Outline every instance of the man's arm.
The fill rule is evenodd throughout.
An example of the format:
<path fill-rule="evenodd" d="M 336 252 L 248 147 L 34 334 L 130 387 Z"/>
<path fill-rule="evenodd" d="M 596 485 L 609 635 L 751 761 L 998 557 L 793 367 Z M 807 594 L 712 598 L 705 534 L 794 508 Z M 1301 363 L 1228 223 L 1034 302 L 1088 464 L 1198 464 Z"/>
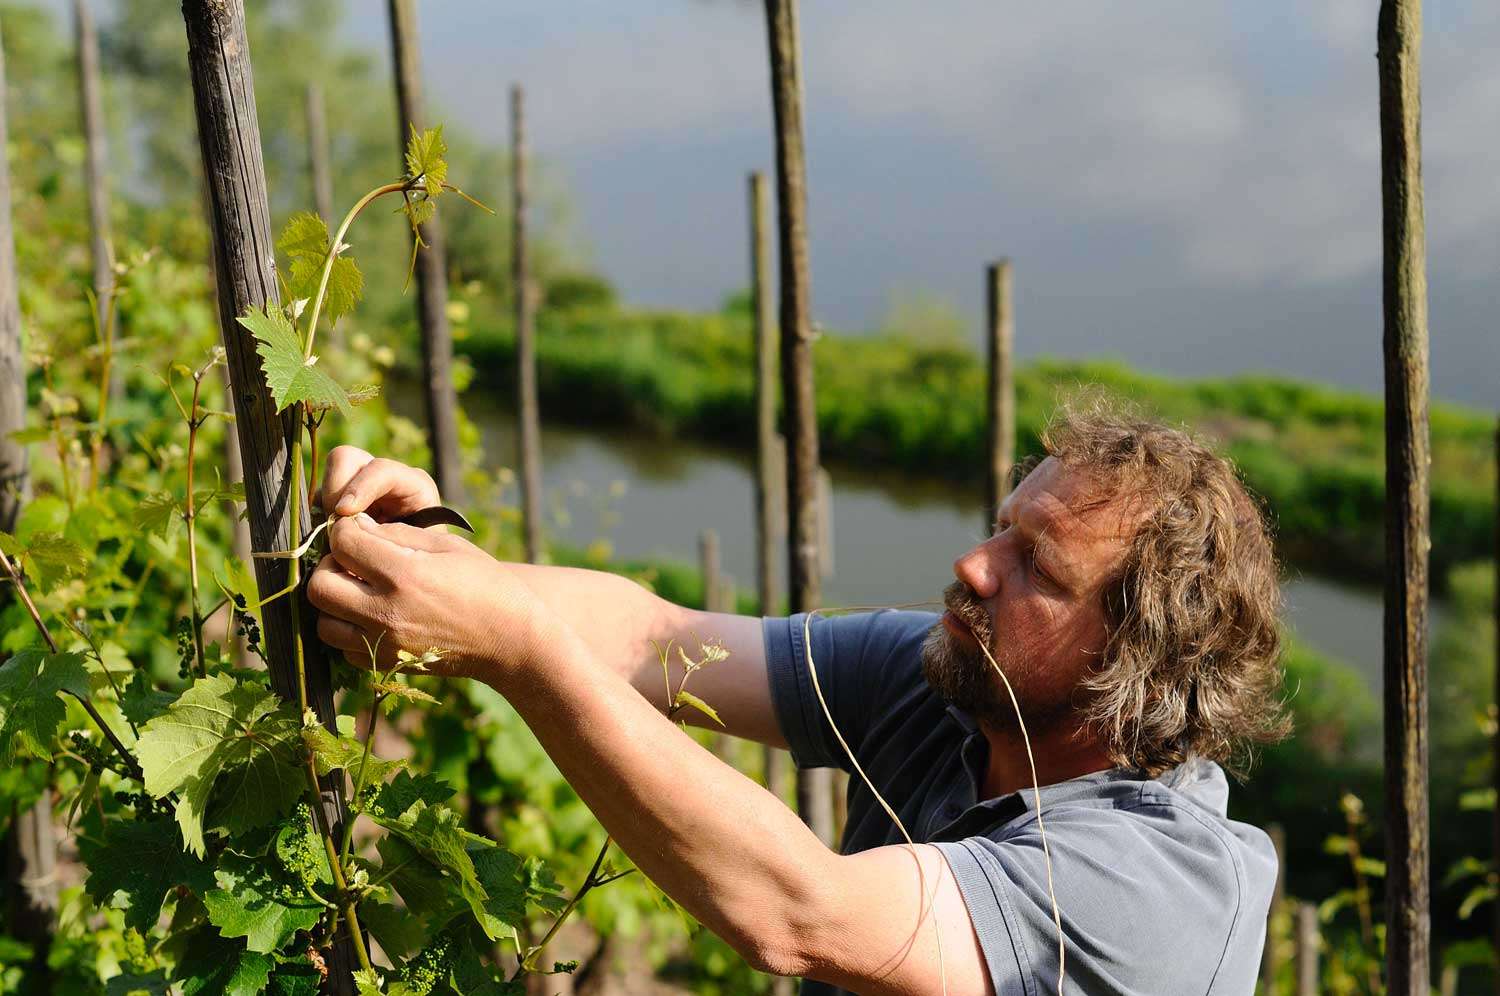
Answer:
<path fill-rule="evenodd" d="M 700 640 L 718 640 L 730 654 L 727 660 L 698 671 L 690 679 L 688 689 L 713 705 L 724 723 L 722 728 L 694 709 L 681 714 L 687 721 L 773 746 L 786 747 L 772 709 L 761 626 L 756 618 L 696 611 L 664 600 L 635 582 L 607 572 L 561 567 L 512 564 L 511 568 L 549 609 L 585 641 L 595 661 L 623 676 L 660 711 L 668 707 L 665 683 L 657 647 L 677 646 L 696 659 Z M 338 446 L 328 453 L 322 488 L 322 507 L 346 516 L 364 512 L 380 522 L 441 503 L 438 488 L 425 471 L 348 446 Z M 668 660 L 673 689 L 682 679 L 683 663 L 674 648 Z M 445 526 L 432 527 L 437 535 L 447 535 Z"/>

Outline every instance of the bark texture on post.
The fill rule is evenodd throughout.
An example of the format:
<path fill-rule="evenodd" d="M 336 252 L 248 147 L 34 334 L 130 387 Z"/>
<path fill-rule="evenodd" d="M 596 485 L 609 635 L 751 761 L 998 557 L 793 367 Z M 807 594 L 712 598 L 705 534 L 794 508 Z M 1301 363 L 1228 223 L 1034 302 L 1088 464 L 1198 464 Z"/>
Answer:
<path fill-rule="evenodd" d="M 787 491 L 789 600 L 792 612 L 808 611 L 821 605 L 821 581 L 818 563 L 818 487 L 819 453 L 814 391 L 808 241 L 806 214 L 806 177 L 796 0 L 766 0 L 771 89 L 775 126 L 778 208 L 781 360 L 788 457 L 786 465 Z M 798 772 L 798 809 L 807 825 L 825 842 L 833 846 L 833 802 L 829 769 L 806 769 Z"/>
<path fill-rule="evenodd" d="M 542 494 L 541 443 L 535 343 L 534 310 L 536 303 L 530 272 L 526 222 L 528 195 L 526 180 L 526 151 L 524 121 L 524 90 L 518 83 L 511 88 L 512 162 L 512 283 L 517 354 L 518 460 L 521 489 L 523 529 L 527 561 L 538 564 L 542 555 Z"/>
<path fill-rule="evenodd" d="M 1430 984 L 1428 761 L 1427 703 L 1429 510 L 1428 341 L 1426 265 L 1420 135 L 1421 0 L 1381 0 L 1378 34 L 1384 260 L 1383 273 L 1386 461 L 1386 523 L 1384 641 L 1384 686 L 1386 853 L 1394 857 L 1387 870 L 1387 988 L 1394 993 L 1428 992 Z"/>
<path fill-rule="evenodd" d="M 80 103 L 80 115 L 86 149 L 85 160 L 85 179 L 91 246 L 93 288 L 96 298 L 99 329 L 104 328 L 113 291 L 113 256 L 110 224 L 106 142 L 100 92 L 98 39 L 94 21 L 87 0 L 74 0 L 73 6 Z"/>
<path fill-rule="evenodd" d="M 1008 493 L 1015 459 L 1015 407 L 1012 352 L 1014 335 L 1012 265 L 1007 258 L 986 267 L 986 320 L 988 368 L 986 474 L 986 536 L 993 526 L 999 505 Z"/>
<path fill-rule="evenodd" d="M 1261 993 L 1265 996 L 1273 996 L 1276 992 L 1276 981 L 1282 961 L 1281 952 L 1272 929 L 1285 901 L 1285 868 L 1286 854 L 1284 829 L 1278 824 L 1272 824 L 1266 828 L 1277 859 L 1277 872 L 1271 900 L 1268 910 L 1265 939 L 1263 949 L 1261 978 L 1262 982 Z"/>
<path fill-rule="evenodd" d="M 235 320 L 248 308 L 278 303 L 271 228 L 244 13 L 243 0 L 185 0 L 183 8 L 188 44 L 188 58 L 208 200 L 222 338 L 226 351 L 243 466 L 252 547 L 259 552 L 288 549 L 290 504 L 297 501 L 301 523 L 310 522 L 306 495 L 290 469 L 290 446 L 298 427 L 291 411 L 277 415 L 252 338 Z M 291 600 L 283 597 L 263 607 L 263 630 L 273 687 L 284 700 L 297 701 Z M 315 630 L 315 613 L 304 599 L 301 610 L 308 703 L 331 730 L 334 714 L 328 662 Z M 352 993 L 353 954 L 345 940 L 333 946 L 330 977 L 335 992 Z M 259 591 L 272 593 L 286 586 L 289 562 L 282 559 L 254 560 Z M 341 792 L 331 780 L 325 784 L 324 798 L 334 827 L 343 824 Z"/>
<path fill-rule="evenodd" d="M 448 322 L 445 245 L 440 220 L 436 216 L 421 226 L 421 236 L 427 247 L 419 252 L 415 262 L 429 448 L 432 454 L 433 476 L 446 503 L 461 504 L 466 500 L 458 442 L 456 394 L 451 376 L 452 352 L 451 333 Z M 411 0 L 389 0 L 389 16 L 398 105 L 398 147 L 404 154 L 411 127 L 424 128 L 420 51 L 415 11 Z"/>
<path fill-rule="evenodd" d="M 329 158 L 329 146 L 322 90 L 317 81 L 307 83 L 305 97 L 305 106 L 308 137 L 309 169 L 315 209 L 318 214 L 331 229 L 336 225 L 332 180 Z"/>
<path fill-rule="evenodd" d="M 3 42 L 0 38 L 0 530 L 12 532 L 23 501 L 28 497 L 28 455 L 26 446 L 12 439 L 10 434 L 25 427 L 27 394 L 18 295 L 18 279 L 12 223 L 9 169 L 5 149 L 9 146 Z M 47 961 L 59 902 L 56 878 L 56 837 L 48 789 L 35 804 L 12 813 L 11 825 L 3 843 L 6 904 L 3 912 L 7 933 L 32 946 L 32 978 L 42 990 L 50 985 Z"/>

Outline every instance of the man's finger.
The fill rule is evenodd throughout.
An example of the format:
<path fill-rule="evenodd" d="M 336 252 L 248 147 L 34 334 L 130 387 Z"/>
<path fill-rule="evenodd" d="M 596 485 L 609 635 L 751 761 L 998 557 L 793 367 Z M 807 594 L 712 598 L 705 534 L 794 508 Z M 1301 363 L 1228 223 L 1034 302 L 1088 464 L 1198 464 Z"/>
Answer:
<path fill-rule="evenodd" d="M 370 619 L 370 609 L 377 594 L 366 581 L 345 571 L 333 555 L 324 556 L 307 581 L 307 595 L 311 604 L 325 614 L 344 619 Z"/>
<path fill-rule="evenodd" d="M 321 494 L 321 507 L 326 510 L 332 509 L 350 481 L 360 469 L 374 459 L 373 455 L 357 447 L 350 445 L 341 445 L 332 449 L 325 458 Z"/>
<path fill-rule="evenodd" d="M 375 586 L 387 589 L 395 587 L 412 557 L 424 551 L 420 548 L 402 543 L 382 532 L 395 527 L 377 523 L 365 513 L 356 516 L 338 518 L 328 530 L 330 553 L 342 567 Z M 419 534 L 425 531 L 404 527 Z"/>
<path fill-rule="evenodd" d="M 389 459 L 375 458 L 363 464 L 342 487 L 329 509 L 344 516 L 364 512 L 379 517 L 395 516 L 441 503 L 439 493 L 431 477 L 424 471 Z"/>
<path fill-rule="evenodd" d="M 320 614 L 317 623 L 317 634 L 322 641 L 329 646 L 347 652 L 367 652 L 364 631 L 352 623 L 325 612 Z"/>

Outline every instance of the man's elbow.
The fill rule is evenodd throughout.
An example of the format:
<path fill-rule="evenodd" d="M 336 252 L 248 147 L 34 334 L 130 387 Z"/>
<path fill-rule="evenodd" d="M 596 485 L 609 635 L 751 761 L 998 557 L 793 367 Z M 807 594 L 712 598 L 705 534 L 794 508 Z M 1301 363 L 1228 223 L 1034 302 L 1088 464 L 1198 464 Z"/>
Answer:
<path fill-rule="evenodd" d="M 803 872 L 783 879 L 772 898 L 760 904 L 754 902 L 738 904 L 721 935 L 751 967 L 766 974 L 794 977 L 807 977 L 817 972 L 826 960 L 825 938 L 830 918 L 826 914 L 828 900 L 825 872 L 810 867 Z M 819 855 L 819 862 L 833 854 Z"/>

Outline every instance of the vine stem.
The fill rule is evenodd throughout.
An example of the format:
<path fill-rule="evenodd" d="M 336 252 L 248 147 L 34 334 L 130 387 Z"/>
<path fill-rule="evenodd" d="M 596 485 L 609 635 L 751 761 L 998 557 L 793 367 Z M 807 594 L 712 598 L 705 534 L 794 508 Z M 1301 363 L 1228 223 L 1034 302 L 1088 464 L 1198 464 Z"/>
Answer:
<path fill-rule="evenodd" d="M 304 358 L 311 357 L 318 319 L 324 301 L 333 263 L 343 242 L 343 238 L 359 213 L 374 200 L 387 194 L 402 192 L 409 189 L 407 180 L 382 185 L 369 191 L 354 204 L 344 218 L 331 241 L 329 252 L 322 269 L 319 286 L 312 304 L 307 337 L 304 347 Z"/>
<path fill-rule="evenodd" d="M 0 550 L 0 561 L 13 584 L 35 627 L 39 631 L 53 656 L 60 653 L 59 648 L 42 618 L 23 581 L 19 571 L 8 555 Z M 68 692 L 76 699 L 130 769 L 134 777 L 144 784 L 144 773 L 136 760 L 86 696 Z"/>

